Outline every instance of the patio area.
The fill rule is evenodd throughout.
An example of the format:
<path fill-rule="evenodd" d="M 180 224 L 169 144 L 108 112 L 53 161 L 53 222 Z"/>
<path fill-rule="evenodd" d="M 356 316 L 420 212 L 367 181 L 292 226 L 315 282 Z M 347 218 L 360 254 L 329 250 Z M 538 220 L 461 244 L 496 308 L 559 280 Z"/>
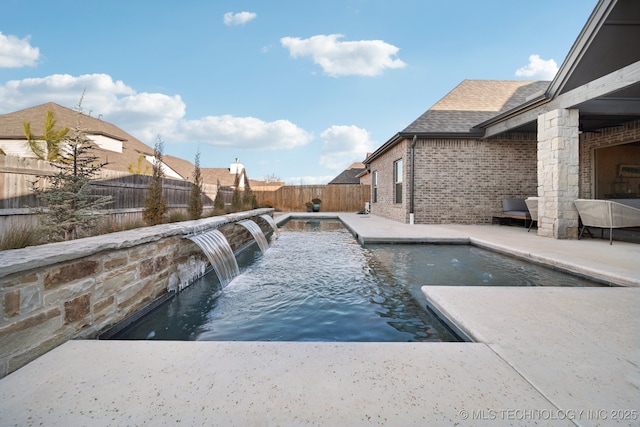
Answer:
<path fill-rule="evenodd" d="M 360 242 L 470 243 L 602 280 L 618 286 L 597 288 L 423 287 L 430 305 L 463 329 L 475 342 L 449 343 L 158 342 L 70 341 L 0 380 L 0 425 L 159 425 L 179 423 L 189 425 L 538 425 L 637 425 L 640 408 L 640 317 L 636 312 L 640 302 L 640 245 L 599 239 L 557 240 L 538 236 L 522 227 L 402 224 L 370 215 L 312 213 L 294 215 L 314 218 L 339 217 Z M 275 220 L 285 221 L 289 214 L 281 214 Z"/>

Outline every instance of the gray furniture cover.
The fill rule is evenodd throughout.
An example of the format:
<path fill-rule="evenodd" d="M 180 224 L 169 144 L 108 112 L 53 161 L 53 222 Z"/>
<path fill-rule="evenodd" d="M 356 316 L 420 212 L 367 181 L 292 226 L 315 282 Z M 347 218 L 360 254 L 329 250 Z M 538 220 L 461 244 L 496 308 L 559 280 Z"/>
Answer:
<path fill-rule="evenodd" d="M 503 215 L 506 216 L 521 218 L 526 220 L 530 220 L 531 218 L 530 214 L 524 199 L 520 198 L 512 198 L 508 199 L 502 199 L 503 211 Z"/>
<path fill-rule="evenodd" d="M 609 228 L 610 244 L 612 243 L 613 228 L 637 227 L 640 226 L 640 209 L 633 206 L 636 202 L 628 203 L 624 203 L 610 200 L 578 199 L 574 202 L 584 226 L 581 231 L 579 237 L 580 238 L 586 227 L 590 227 Z"/>

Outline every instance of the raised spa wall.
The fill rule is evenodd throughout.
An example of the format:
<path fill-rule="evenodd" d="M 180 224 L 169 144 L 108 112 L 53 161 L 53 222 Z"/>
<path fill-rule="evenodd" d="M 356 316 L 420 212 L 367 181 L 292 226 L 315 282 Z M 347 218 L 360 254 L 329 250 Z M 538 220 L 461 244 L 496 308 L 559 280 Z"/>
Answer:
<path fill-rule="evenodd" d="M 217 228 L 224 234 L 233 250 L 237 251 L 255 239 L 246 228 L 237 224 L 239 220 L 252 219 L 266 235 L 273 231 L 270 224 L 259 215 L 272 214 L 273 209 L 257 209 L 250 211 L 190 221 L 148 227 L 77 240 L 0 252 L 0 378 L 10 373 L 70 339 L 92 339 L 176 288 L 179 270 L 184 271 L 186 266 L 208 262 L 202 250 L 185 236 Z"/>

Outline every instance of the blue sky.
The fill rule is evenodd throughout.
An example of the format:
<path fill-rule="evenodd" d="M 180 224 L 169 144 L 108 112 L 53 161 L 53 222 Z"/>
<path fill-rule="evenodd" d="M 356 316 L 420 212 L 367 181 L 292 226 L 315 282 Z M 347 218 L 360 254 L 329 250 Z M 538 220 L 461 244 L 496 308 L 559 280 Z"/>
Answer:
<path fill-rule="evenodd" d="M 539 0 L 531 1 L 423 0 L 256 0 L 252 1 L 154 0 L 71 1 L 3 0 L 0 6 L 0 113 L 6 113 L 52 101 L 75 109 L 84 90 L 82 111 L 111 122 L 151 146 L 161 137 L 165 153 L 193 161 L 199 149 L 201 167 L 226 167 L 238 157 L 252 179 L 274 176 L 292 185 L 325 183 L 395 135 L 465 79 L 520 80 L 551 80 L 598 1 L 594 0 Z"/>

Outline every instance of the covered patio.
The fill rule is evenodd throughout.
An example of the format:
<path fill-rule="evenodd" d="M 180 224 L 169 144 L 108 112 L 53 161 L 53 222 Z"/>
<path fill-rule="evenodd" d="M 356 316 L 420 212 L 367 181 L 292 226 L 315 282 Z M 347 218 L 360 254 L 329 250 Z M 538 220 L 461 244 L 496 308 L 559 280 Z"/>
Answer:
<path fill-rule="evenodd" d="M 478 125 L 486 139 L 507 132 L 535 132 L 538 140 L 537 154 L 539 210 L 538 235 L 556 238 L 577 238 L 579 231 L 579 216 L 574 204 L 575 199 L 636 199 L 640 196 L 640 3 L 632 0 L 604 0 L 599 2 L 554 79 L 545 92 L 529 98 L 527 102 Z"/>

